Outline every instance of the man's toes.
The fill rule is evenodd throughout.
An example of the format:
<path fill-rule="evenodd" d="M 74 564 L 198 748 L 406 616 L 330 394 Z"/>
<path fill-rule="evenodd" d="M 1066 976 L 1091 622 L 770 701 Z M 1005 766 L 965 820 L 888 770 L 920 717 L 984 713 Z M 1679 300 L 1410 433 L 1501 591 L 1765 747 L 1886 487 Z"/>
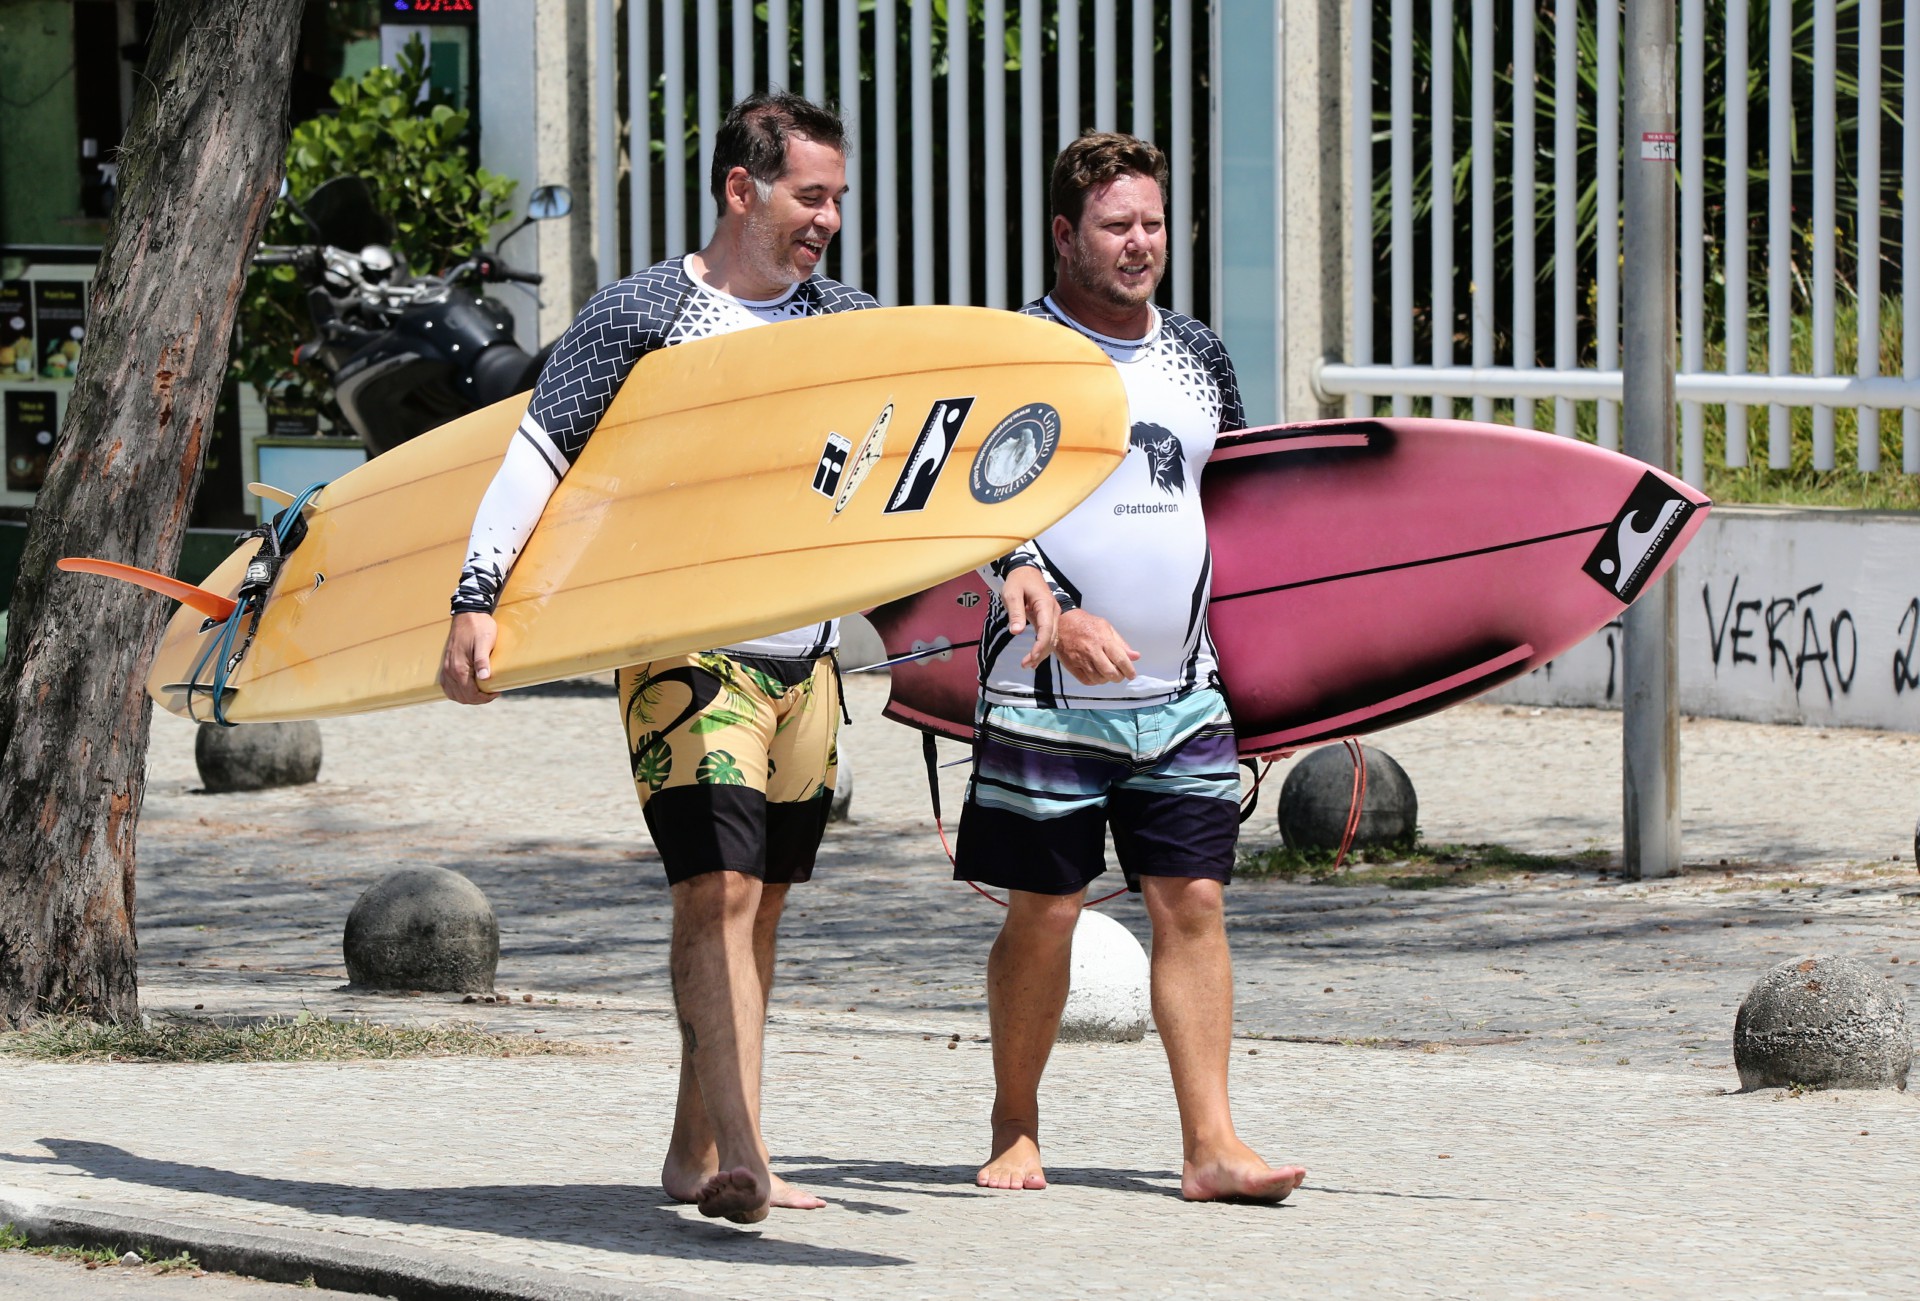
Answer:
<path fill-rule="evenodd" d="M 751 1172 L 743 1168 L 717 1172 L 702 1188 L 696 1200 L 697 1208 L 703 1216 L 726 1219 L 740 1223 L 754 1223 L 767 1217 L 769 1202 Z"/>

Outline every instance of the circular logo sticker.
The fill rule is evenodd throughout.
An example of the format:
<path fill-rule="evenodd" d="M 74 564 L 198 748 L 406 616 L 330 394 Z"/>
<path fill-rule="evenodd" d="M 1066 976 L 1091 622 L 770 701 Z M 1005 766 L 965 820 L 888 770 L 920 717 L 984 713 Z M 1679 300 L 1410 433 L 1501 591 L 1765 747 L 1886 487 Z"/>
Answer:
<path fill-rule="evenodd" d="M 1056 409 L 1042 402 L 1022 407 L 1003 419 L 984 439 L 972 463 L 969 486 L 975 499 L 985 504 L 998 504 L 1018 494 L 1036 479 L 1049 462 L 1058 444 L 1061 420 Z"/>

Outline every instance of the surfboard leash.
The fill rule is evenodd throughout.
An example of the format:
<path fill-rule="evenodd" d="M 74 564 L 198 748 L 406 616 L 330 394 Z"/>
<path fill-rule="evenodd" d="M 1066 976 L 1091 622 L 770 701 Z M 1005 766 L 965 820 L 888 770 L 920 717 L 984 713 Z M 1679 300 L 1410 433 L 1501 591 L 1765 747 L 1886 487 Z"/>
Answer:
<path fill-rule="evenodd" d="M 1349 812 L 1342 840 L 1332 870 L 1336 873 L 1340 870 L 1357 834 L 1364 805 L 1366 786 L 1366 768 L 1363 748 L 1358 738 L 1345 738 L 1342 742 L 1351 757 L 1354 767 L 1354 775 Z"/>
<path fill-rule="evenodd" d="M 262 540 L 261 550 L 250 559 L 233 610 L 220 625 L 219 635 L 205 647 L 187 675 L 188 713 L 193 717 L 192 698 L 203 691 L 211 695 L 213 722 L 222 728 L 239 726 L 225 717 L 228 678 L 244 659 L 257 632 L 267 596 L 288 554 L 305 538 L 306 524 L 302 513 L 306 505 L 327 485 L 318 481 L 301 492 L 271 523 L 237 536 L 236 546 L 256 537 Z M 211 660 L 213 668 L 211 685 L 201 683 L 201 676 Z M 237 652 L 233 646 L 243 621 L 248 627 Z M 215 625 L 211 618 L 202 629 L 203 635 Z"/>

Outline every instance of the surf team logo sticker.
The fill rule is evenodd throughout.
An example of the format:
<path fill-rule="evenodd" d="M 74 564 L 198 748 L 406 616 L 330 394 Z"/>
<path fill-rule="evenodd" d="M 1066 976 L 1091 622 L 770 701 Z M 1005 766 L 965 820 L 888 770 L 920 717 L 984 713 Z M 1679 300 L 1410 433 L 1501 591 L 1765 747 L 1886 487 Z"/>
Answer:
<path fill-rule="evenodd" d="M 976 399 L 970 397 L 937 399 L 924 421 L 883 513 L 899 513 L 924 510 Z"/>
<path fill-rule="evenodd" d="M 1582 567 L 1584 571 L 1624 603 L 1632 604 L 1696 506 L 1650 471 L 1643 476 Z"/>
<path fill-rule="evenodd" d="M 1044 403 L 1034 403 L 1020 408 L 1004 418 L 984 440 L 972 463 L 969 485 L 973 497 L 984 504 L 998 504 L 1018 494 L 1037 478 L 1049 462 L 1059 442 L 1061 423 L 1057 410 Z"/>
<path fill-rule="evenodd" d="M 836 432 L 830 432 L 817 464 L 811 489 L 831 499 L 835 497 L 852 450 L 851 441 Z"/>
<path fill-rule="evenodd" d="M 842 483 L 834 499 L 834 512 L 836 516 L 842 512 L 882 455 L 895 404 L 889 402 L 878 416 L 850 460 Z"/>

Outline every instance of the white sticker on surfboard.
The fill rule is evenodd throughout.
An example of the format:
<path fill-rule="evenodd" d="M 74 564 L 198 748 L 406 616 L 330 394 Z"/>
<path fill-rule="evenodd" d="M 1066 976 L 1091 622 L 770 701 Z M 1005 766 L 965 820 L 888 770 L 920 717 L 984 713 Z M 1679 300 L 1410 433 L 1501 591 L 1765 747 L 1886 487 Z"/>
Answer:
<path fill-rule="evenodd" d="M 848 464 L 846 473 L 834 501 L 834 516 L 840 515 L 882 455 L 895 404 L 889 401 L 872 425 Z"/>

